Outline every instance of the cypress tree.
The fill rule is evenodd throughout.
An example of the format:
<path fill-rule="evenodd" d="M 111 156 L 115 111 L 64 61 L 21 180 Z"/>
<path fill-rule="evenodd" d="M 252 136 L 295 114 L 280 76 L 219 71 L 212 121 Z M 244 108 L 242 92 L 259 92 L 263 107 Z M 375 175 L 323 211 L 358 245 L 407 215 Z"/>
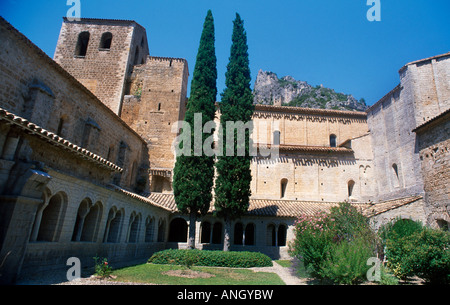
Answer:
<path fill-rule="evenodd" d="M 219 156 L 216 165 L 217 175 L 215 187 L 215 207 L 217 216 L 224 218 L 225 222 L 224 251 L 228 251 L 230 244 L 231 221 L 242 215 L 248 210 L 249 204 L 251 176 L 250 164 L 252 159 L 250 155 L 250 129 L 245 129 L 245 140 L 237 138 L 238 130 L 227 130 L 227 122 L 239 122 L 246 123 L 251 121 L 254 109 L 252 92 L 250 86 L 251 79 L 250 72 L 247 39 L 243 21 L 237 13 L 233 24 L 232 45 L 226 75 L 226 87 L 223 93 L 220 105 L 221 115 L 221 128 L 219 136 L 219 144 L 223 150 L 223 155 Z M 228 155 L 226 146 L 234 143 L 234 155 Z M 239 155 L 238 151 L 245 147 L 245 155 Z M 230 140 L 227 135 L 234 135 Z"/>
<path fill-rule="evenodd" d="M 174 170 L 173 187 L 176 204 L 180 212 L 186 214 L 190 215 L 189 237 L 188 244 L 189 248 L 195 248 L 195 242 L 196 220 L 199 213 L 203 215 L 208 212 L 212 199 L 212 191 L 214 175 L 214 156 L 207 156 L 202 153 L 194 155 L 194 151 L 195 147 L 190 147 L 190 155 L 181 155 L 177 156 Z M 185 122 L 189 124 L 191 133 L 191 143 L 196 145 L 199 149 L 206 138 L 210 136 L 214 131 L 210 133 L 201 133 L 202 144 L 194 141 L 194 116 L 201 114 L 202 124 L 214 120 L 215 112 L 215 104 L 217 92 L 217 85 L 216 87 L 217 75 L 215 45 L 214 21 L 211 10 L 209 10 L 205 19 L 192 80 L 191 85 L 191 93 L 187 107 L 185 117 Z"/>

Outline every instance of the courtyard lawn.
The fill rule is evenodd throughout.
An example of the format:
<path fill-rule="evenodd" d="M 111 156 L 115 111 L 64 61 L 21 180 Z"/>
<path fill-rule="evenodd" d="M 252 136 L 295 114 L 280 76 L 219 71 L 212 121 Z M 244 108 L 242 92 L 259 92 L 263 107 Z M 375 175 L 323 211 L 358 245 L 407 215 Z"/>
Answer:
<path fill-rule="evenodd" d="M 192 267 L 192 269 L 188 269 L 184 266 L 170 265 L 144 264 L 116 270 L 111 274 L 117 277 L 114 281 L 125 282 L 131 282 L 146 283 L 166 285 L 284 285 L 284 283 L 278 275 L 274 273 L 264 272 L 256 272 L 246 269 L 229 268 L 207 267 Z"/>

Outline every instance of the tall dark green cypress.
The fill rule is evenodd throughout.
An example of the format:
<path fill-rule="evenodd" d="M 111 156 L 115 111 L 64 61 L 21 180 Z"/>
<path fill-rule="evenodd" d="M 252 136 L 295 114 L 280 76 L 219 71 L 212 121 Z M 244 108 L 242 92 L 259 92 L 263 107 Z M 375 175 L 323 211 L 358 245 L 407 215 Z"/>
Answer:
<path fill-rule="evenodd" d="M 251 194 L 250 185 L 252 179 L 250 165 L 252 157 L 250 155 L 250 129 L 245 129 L 245 141 L 238 141 L 237 132 L 236 128 L 233 132 L 228 131 L 229 134 L 234 134 L 233 140 L 227 139 L 227 122 L 239 122 L 246 123 L 251 121 L 254 109 L 252 92 L 250 86 L 251 79 L 250 72 L 247 39 L 243 21 L 237 13 L 236 18 L 233 23 L 233 28 L 231 52 L 226 74 L 226 87 L 222 95 L 222 99 L 220 104 L 221 118 L 221 133 L 219 139 L 219 144 L 223 149 L 223 155 L 218 157 L 216 164 L 217 174 L 215 189 L 215 207 L 217 215 L 224 218 L 225 222 L 224 251 L 228 251 L 230 244 L 231 221 L 236 218 L 242 215 L 248 210 L 249 204 L 249 198 Z M 227 146 L 232 142 L 234 145 L 234 155 L 227 155 Z M 238 150 L 245 145 L 245 156 L 238 155 Z"/>
<path fill-rule="evenodd" d="M 177 156 L 174 170 L 173 185 L 175 200 L 178 208 L 180 212 L 190 215 L 189 237 L 188 244 L 189 248 L 195 248 L 195 233 L 196 229 L 195 225 L 198 214 L 206 214 L 209 210 L 212 199 L 212 190 L 214 178 L 214 157 L 203 155 L 203 149 L 201 155 L 194 155 L 194 146 L 190 148 L 191 154 Z M 202 120 L 202 131 L 204 123 L 214 120 L 215 112 L 215 104 L 217 93 L 217 70 L 216 66 L 214 22 L 213 16 L 211 10 L 209 10 L 205 19 L 192 80 L 191 85 L 191 92 L 185 115 L 185 122 L 189 124 L 191 128 L 191 143 L 194 145 L 194 114 L 201 114 Z M 202 133 L 202 144 L 213 132 L 209 133 Z"/>

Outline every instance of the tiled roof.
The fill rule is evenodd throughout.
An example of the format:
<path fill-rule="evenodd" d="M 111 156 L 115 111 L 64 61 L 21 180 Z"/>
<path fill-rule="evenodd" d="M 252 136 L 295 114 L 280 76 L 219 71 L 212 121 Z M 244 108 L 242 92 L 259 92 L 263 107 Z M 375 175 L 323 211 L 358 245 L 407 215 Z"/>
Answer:
<path fill-rule="evenodd" d="M 338 206 L 338 202 L 297 201 L 292 200 L 251 199 L 247 214 L 247 216 L 270 217 L 287 217 L 291 218 L 303 215 L 312 215 L 318 212 L 329 212 L 332 207 Z M 362 214 L 368 217 L 372 217 L 382 213 L 414 202 L 422 198 L 422 196 L 414 196 L 381 202 L 376 204 L 366 203 L 352 203 Z M 173 194 L 152 193 L 147 197 L 141 196 L 118 187 L 114 186 L 116 190 L 134 198 L 162 208 L 171 212 L 176 212 L 178 211 Z M 214 207 L 212 204 L 209 213 L 214 212 Z"/>
<path fill-rule="evenodd" d="M 333 206 L 337 206 L 338 202 L 323 202 L 305 201 L 283 200 L 254 199 L 250 199 L 250 203 L 247 215 L 251 216 L 290 217 L 297 217 L 301 215 L 311 215 L 317 212 L 322 211 L 328 212 Z M 149 201 L 159 203 L 157 204 L 173 212 L 178 212 L 173 194 L 151 193 L 148 198 Z M 360 203 L 354 205 L 361 209 L 367 205 L 365 204 L 358 204 Z M 214 207 L 212 204 L 209 211 L 211 214 L 214 210 Z"/>
<path fill-rule="evenodd" d="M 372 217 L 380 214 L 386 212 L 386 211 L 395 209 L 400 207 L 414 202 L 423 198 L 422 196 L 413 196 L 409 197 L 401 198 L 389 200 L 382 202 L 374 204 L 367 205 L 362 211 L 362 214 L 368 217 Z"/>
<path fill-rule="evenodd" d="M 117 19 L 113 19 L 93 18 L 79 18 L 79 20 L 74 19 L 73 21 L 66 17 L 63 17 L 63 21 L 69 23 L 91 23 L 108 24 L 119 25 L 123 26 L 126 25 L 130 26 L 137 25 L 143 28 L 140 24 L 133 20 Z"/>
<path fill-rule="evenodd" d="M 286 145 L 282 144 L 280 145 L 279 146 L 279 150 L 282 151 L 295 152 L 293 151 L 314 152 L 323 152 L 342 153 L 353 153 L 353 150 L 348 148 L 342 147 L 335 147 L 315 146 L 293 145 Z"/>
<path fill-rule="evenodd" d="M 171 212 L 176 212 L 177 208 L 175 203 L 174 196 L 171 194 L 153 193 L 146 197 L 124 189 L 120 187 L 115 185 L 110 185 L 115 191 L 123 194 L 146 203 L 156 206 Z"/>
<path fill-rule="evenodd" d="M 448 109 L 436 116 L 432 118 L 415 128 L 412 132 L 417 132 L 424 128 L 426 126 L 430 126 L 437 122 L 439 120 L 450 114 L 450 108 L 448 108 Z"/>
<path fill-rule="evenodd" d="M 305 108 L 300 107 L 284 106 L 266 105 L 260 104 L 255 104 L 255 111 L 283 112 L 291 113 L 310 114 L 320 115 L 335 116 L 354 116 L 364 118 L 368 117 L 366 112 L 356 111 L 337 110 L 329 109 Z"/>
<path fill-rule="evenodd" d="M 114 171 L 121 172 L 124 170 L 122 168 L 107 160 L 93 153 L 86 149 L 74 144 L 67 140 L 35 124 L 0 107 L 0 121 L 5 121 L 18 127 L 27 133 L 33 135 L 37 135 L 42 139 L 54 145 L 64 149 L 98 165 L 108 168 Z"/>

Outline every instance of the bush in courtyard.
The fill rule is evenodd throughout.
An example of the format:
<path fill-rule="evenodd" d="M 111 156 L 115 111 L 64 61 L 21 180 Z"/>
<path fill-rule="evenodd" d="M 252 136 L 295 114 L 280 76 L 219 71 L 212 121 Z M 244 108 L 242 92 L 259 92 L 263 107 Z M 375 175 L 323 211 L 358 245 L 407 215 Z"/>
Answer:
<path fill-rule="evenodd" d="M 152 257 L 147 262 L 157 264 L 169 264 L 191 266 L 201 266 L 224 267 L 240 268 L 263 267 L 272 266 L 272 260 L 268 256 L 258 252 L 250 252 L 244 251 L 240 252 L 234 251 L 227 251 L 229 252 L 220 251 L 198 250 L 194 249 L 190 250 L 178 249 L 170 249 L 158 252 L 152 255 Z"/>
<path fill-rule="evenodd" d="M 367 218 L 360 214 L 355 207 L 348 203 L 344 202 L 332 208 L 329 214 L 322 212 L 317 213 L 311 216 L 302 216 L 297 219 L 294 230 L 295 236 L 294 240 L 290 245 L 290 254 L 302 260 L 306 270 L 311 276 L 324 281 L 329 281 L 341 284 L 354 284 L 362 281 L 366 279 L 366 274 L 370 266 L 367 266 L 367 260 L 374 255 L 376 246 L 376 236 L 370 228 Z"/>
<path fill-rule="evenodd" d="M 94 257 L 95 264 L 94 269 L 94 274 L 99 277 L 104 278 L 109 278 L 112 272 L 112 269 L 109 264 L 106 258 L 104 258 Z"/>
<path fill-rule="evenodd" d="M 413 233 L 421 231 L 424 227 L 420 221 L 414 221 L 410 219 L 403 219 L 397 218 L 389 223 L 383 226 L 379 229 L 378 233 L 384 245 L 386 245 L 386 240 L 396 240 L 408 236 L 412 235 Z"/>
<path fill-rule="evenodd" d="M 334 220 L 333 224 L 335 233 L 335 241 L 339 242 L 343 240 L 351 241 L 357 238 L 363 238 L 367 242 L 371 244 L 375 245 L 377 240 L 376 235 L 370 227 L 368 218 L 364 216 L 358 211 L 356 207 L 347 202 L 343 202 L 337 206 L 331 208 L 330 213 L 330 218 Z"/>
<path fill-rule="evenodd" d="M 299 217 L 296 221 L 294 230 L 296 238 L 290 243 L 289 248 L 290 254 L 298 258 L 302 261 L 306 271 L 314 277 L 320 278 L 323 265 L 330 257 L 333 239 L 334 238 L 333 223 L 334 219 L 331 219 L 327 213 L 319 212 L 310 216 L 304 215 Z"/>
<path fill-rule="evenodd" d="M 365 239 L 360 237 L 361 238 L 356 238 L 350 241 L 344 241 L 333 244 L 332 250 L 329 259 L 324 262 L 320 272 L 322 277 L 338 284 L 346 284 L 350 285 L 362 282 L 366 279 L 366 274 L 371 266 L 367 264 L 368 258 L 372 257 L 374 251 L 370 244 Z"/>
<path fill-rule="evenodd" d="M 417 276 L 432 284 L 450 284 L 450 233 L 435 229 L 427 228 L 423 228 L 408 235 L 401 237 L 395 236 L 386 240 L 386 253 L 388 265 L 397 277 L 405 279 L 410 276 Z"/>

